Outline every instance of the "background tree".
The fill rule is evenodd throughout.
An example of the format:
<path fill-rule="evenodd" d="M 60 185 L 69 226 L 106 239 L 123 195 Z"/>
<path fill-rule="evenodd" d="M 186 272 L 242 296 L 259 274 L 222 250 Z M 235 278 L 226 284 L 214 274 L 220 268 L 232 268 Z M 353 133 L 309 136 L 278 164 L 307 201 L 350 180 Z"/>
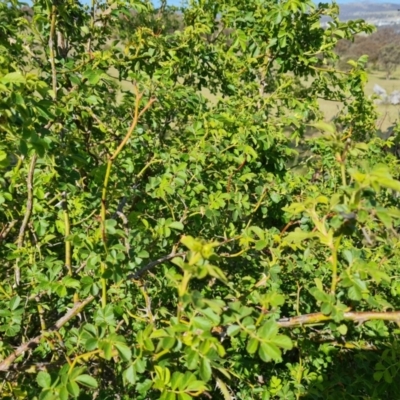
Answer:
<path fill-rule="evenodd" d="M 380 56 L 380 60 L 387 73 L 387 79 L 389 79 L 392 73 L 400 64 L 400 48 L 396 43 L 392 43 L 387 45 L 381 49 L 379 54 Z"/>

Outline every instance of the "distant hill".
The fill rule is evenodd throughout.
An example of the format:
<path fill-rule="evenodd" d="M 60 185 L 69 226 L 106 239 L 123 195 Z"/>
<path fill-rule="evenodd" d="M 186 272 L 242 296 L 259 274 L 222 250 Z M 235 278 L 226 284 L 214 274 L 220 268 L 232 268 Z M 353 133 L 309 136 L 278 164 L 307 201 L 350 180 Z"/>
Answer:
<path fill-rule="evenodd" d="M 340 7 L 340 19 L 344 21 L 359 19 L 363 19 L 372 24 L 377 26 L 400 25 L 400 3 L 380 3 L 372 1 L 367 1 L 363 1 L 346 3 L 339 3 Z M 322 19 L 322 23 L 326 23 L 329 19 Z"/>

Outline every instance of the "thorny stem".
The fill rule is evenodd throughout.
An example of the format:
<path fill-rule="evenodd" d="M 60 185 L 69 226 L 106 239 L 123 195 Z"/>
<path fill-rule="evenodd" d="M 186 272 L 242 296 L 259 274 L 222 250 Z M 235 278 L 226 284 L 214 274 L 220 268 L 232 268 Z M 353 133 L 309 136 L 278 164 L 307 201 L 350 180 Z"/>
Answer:
<path fill-rule="evenodd" d="M 37 158 L 37 154 L 34 154 L 32 157 L 28 173 L 27 182 L 27 198 L 26 209 L 23 221 L 21 225 L 18 237 L 17 247 L 20 251 L 23 246 L 24 238 L 27 226 L 29 222 L 32 213 L 33 203 L 33 184 L 34 172 L 36 164 Z M 15 283 L 17 287 L 20 283 L 20 276 L 19 257 L 16 262 L 15 273 Z"/>

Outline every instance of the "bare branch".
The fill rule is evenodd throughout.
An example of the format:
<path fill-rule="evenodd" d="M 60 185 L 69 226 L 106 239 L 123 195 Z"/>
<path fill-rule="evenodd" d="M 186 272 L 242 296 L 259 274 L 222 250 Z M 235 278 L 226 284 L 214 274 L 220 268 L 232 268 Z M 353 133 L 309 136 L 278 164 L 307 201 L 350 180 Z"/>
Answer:
<path fill-rule="evenodd" d="M 11 230 L 16 224 L 18 222 L 17 220 L 13 220 L 6 226 L 1 230 L 0 235 L 0 243 L 5 239 Z"/>
<path fill-rule="evenodd" d="M 160 264 L 170 260 L 177 257 L 183 257 L 186 255 L 186 251 L 181 253 L 175 253 L 177 254 L 172 253 L 168 255 L 162 257 L 149 263 L 137 271 L 133 274 L 128 275 L 127 279 L 132 279 L 136 280 L 156 266 Z"/>
<path fill-rule="evenodd" d="M 400 310 L 395 312 L 344 312 L 344 320 L 360 323 L 360 324 L 371 320 L 376 320 L 391 321 L 400 324 Z M 321 313 L 314 313 L 297 316 L 290 318 L 282 318 L 277 321 L 279 327 L 286 328 L 291 328 L 303 325 L 308 325 L 321 323 L 332 320 L 334 318 L 332 316 Z"/>
<path fill-rule="evenodd" d="M 0 364 L 0 371 L 8 371 L 16 358 L 20 356 L 29 349 L 36 346 L 40 343 L 41 339 L 53 331 L 57 331 L 69 321 L 81 312 L 88 304 L 94 300 L 95 296 L 91 296 L 80 302 L 76 303 L 66 314 L 57 321 L 53 327 L 46 331 L 44 331 L 39 335 L 25 343 L 21 344 L 15 351 L 4 360 Z"/>

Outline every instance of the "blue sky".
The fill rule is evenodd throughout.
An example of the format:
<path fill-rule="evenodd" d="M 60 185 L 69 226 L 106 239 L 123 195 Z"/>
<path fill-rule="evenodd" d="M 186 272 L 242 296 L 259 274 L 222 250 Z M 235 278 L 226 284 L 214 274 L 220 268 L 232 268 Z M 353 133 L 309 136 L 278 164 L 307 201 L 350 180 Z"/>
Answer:
<path fill-rule="evenodd" d="M 363 0 L 366 1 L 374 3 L 386 3 L 399 4 L 400 6 L 400 0 L 373 0 L 367 1 L 369 0 Z M 181 4 L 181 0 L 168 0 L 168 4 L 170 5 L 174 5 L 178 6 Z M 338 4 L 343 3 L 360 2 L 360 0 L 337 0 Z M 317 3 L 320 1 L 316 0 L 315 2 Z M 322 0 L 321 0 L 322 2 L 324 1 Z M 154 2 L 157 3 L 157 1 Z"/>
<path fill-rule="evenodd" d="M 362 1 L 365 1 L 375 3 L 386 3 L 399 4 L 400 7 L 400 0 L 361 0 Z M 171 5 L 180 6 L 181 4 L 181 0 L 168 0 L 168 4 Z M 359 0 L 337 0 L 339 4 L 341 3 L 360 2 Z M 89 3 L 91 1 L 89 0 L 81 0 L 85 3 Z M 154 3 L 159 3 L 157 2 L 159 1 L 155 0 Z M 320 1 L 316 0 L 315 3 L 319 2 Z M 325 0 L 319 0 L 323 2 Z"/>
<path fill-rule="evenodd" d="M 400 6 L 400 0 L 362 0 L 365 1 L 373 3 L 386 3 L 399 4 Z M 343 3 L 360 2 L 360 0 L 337 0 L 338 4 Z M 181 0 L 169 0 L 168 3 L 170 5 L 179 5 L 181 4 Z M 315 2 L 317 3 L 320 1 L 316 0 Z M 322 0 L 321 0 L 321 2 L 325 2 Z M 157 3 L 157 1 L 154 2 Z"/>

